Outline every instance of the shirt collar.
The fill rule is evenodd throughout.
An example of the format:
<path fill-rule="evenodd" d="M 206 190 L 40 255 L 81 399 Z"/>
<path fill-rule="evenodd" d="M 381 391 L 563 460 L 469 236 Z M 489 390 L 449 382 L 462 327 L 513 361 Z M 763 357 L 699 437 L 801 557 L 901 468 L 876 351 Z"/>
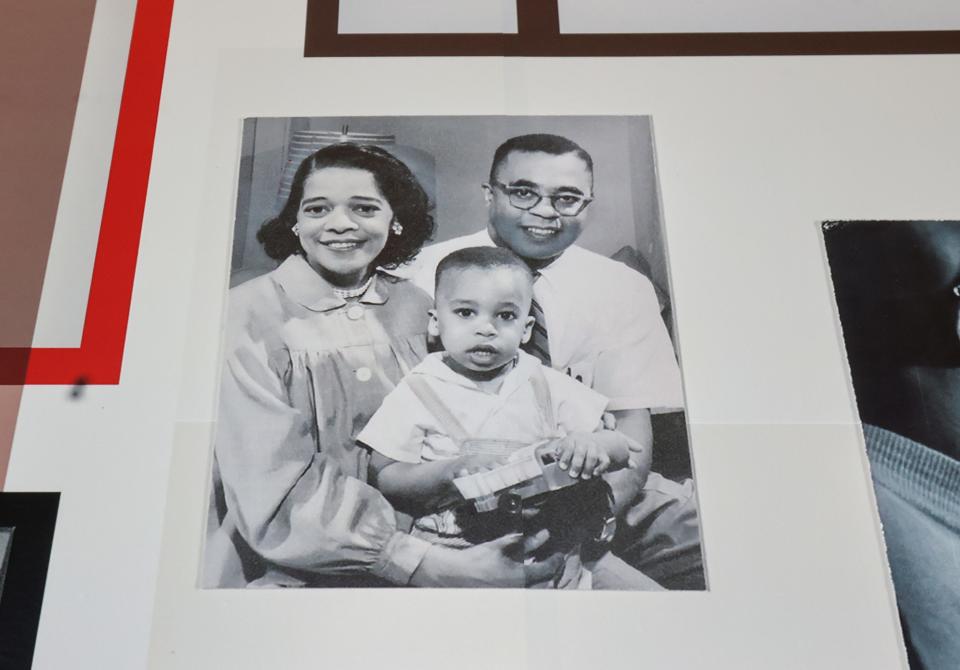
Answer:
<path fill-rule="evenodd" d="M 420 374 L 446 382 L 452 383 L 469 388 L 477 388 L 476 384 L 472 381 L 454 371 L 442 361 L 443 352 L 435 352 L 427 355 L 413 371 L 416 374 Z"/>
<path fill-rule="evenodd" d="M 572 244 L 550 263 L 536 271 L 537 276 L 549 279 L 551 274 L 559 270 L 570 263 L 571 256 L 575 256 L 579 248 L 574 244 Z M 468 238 L 471 242 L 476 241 L 478 246 L 497 246 L 495 242 L 490 235 L 489 228 L 485 229 Z"/>
<path fill-rule="evenodd" d="M 347 302 L 335 293 L 332 286 L 310 267 L 305 258 L 298 254 L 293 254 L 283 261 L 274 272 L 274 277 L 281 288 L 290 298 L 304 307 L 313 311 L 323 312 L 344 306 Z M 359 302 L 367 304 L 385 304 L 389 296 L 389 280 L 383 277 L 377 272 L 366 291 L 359 297 Z"/>

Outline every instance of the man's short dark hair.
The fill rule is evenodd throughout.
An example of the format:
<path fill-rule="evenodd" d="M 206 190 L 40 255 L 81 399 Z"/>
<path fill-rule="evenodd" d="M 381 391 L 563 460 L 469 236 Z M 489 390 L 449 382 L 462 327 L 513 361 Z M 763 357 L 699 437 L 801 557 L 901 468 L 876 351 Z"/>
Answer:
<path fill-rule="evenodd" d="M 506 248 L 486 246 L 468 247 L 457 250 L 444 257 L 437 266 L 435 276 L 435 295 L 438 291 L 442 277 L 447 271 L 475 268 L 487 269 L 500 268 L 516 269 L 529 279 L 532 286 L 533 280 L 533 273 L 525 262 L 513 252 Z"/>
<path fill-rule="evenodd" d="M 593 172 L 593 161 L 589 153 L 584 150 L 581 146 L 569 139 L 558 135 L 539 133 L 518 136 L 508 139 L 497 148 L 494 155 L 490 171 L 490 182 L 496 181 L 499 168 L 512 152 L 523 152 L 530 153 L 539 152 L 557 156 L 573 153 L 583 160 L 592 176 Z"/>

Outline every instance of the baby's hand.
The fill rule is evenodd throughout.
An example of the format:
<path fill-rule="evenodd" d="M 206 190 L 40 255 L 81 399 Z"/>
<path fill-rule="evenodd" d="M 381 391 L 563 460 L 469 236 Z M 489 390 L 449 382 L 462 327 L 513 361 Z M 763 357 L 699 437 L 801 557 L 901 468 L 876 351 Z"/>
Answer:
<path fill-rule="evenodd" d="M 615 415 L 611 412 L 607 411 L 602 413 L 602 425 L 603 429 L 612 431 L 617 429 L 617 421 Z"/>
<path fill-rule="evenodd" d="M 598 433 L 571 433 L 552 443 L 546 448 L 552 447 L 560 468 L 567 471 L 572 478 L 581 478 L 585 480 L 601 475 L 609 469 L 611 464 L 611 459 L 601 441 L 597 439 Z"/>
<path fill-rule="evenodd" d="M 474 454 L 472 455 L 463 455 L 454 460 L 451 468 L 452 478 L 457 478 L 481 472 L 492 470 L 505 464 L 506 462 L 505 457 L 486 454 Z"/>

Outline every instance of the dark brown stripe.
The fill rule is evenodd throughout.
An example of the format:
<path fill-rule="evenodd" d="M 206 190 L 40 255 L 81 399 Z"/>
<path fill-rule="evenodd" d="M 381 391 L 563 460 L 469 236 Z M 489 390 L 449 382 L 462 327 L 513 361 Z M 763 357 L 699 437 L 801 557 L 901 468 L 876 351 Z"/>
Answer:
<path fill-rule="evenodd" d="M 550 37 L 554 38 L 560 35 L 560 24 L 558 4 L 557 0 L 517 0 L 516 6 L 517 10 L 517 20 L 518 34 L 525 35 L 537 35 L 541 38 Z"/>
<path fill-rule="evenodd" d="M 917 54 L 960 53 L 960 30 L 904 31 L 681 33 L 565 34 L 559 33 L 559 14 L 557 0 L 517 0 L 518 34 L 338 34 L 338 0 L 308 0 L 304 55 L 308 57 L 393 56 L 502 56 L 557 57 L 711 56 Z"/>

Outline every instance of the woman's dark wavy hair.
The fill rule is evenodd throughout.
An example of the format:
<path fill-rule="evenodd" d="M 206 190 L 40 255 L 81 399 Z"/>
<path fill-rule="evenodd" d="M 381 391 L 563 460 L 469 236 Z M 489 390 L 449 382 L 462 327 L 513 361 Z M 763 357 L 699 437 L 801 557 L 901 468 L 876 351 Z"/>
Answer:
<path fill-rule="evenodd" d="M 350 143 L 339 143 L 322 148 L 306 158 L 298 168 L 293 178 L 288 199 L 278 215 L 266 221 L 258 230 L 257 239 L 271 258 L 280 262 L 295 253 L 304 253 L 298 238 L 292 231 L 303 195 L 305 181 L 313 172 L 329 167 L 352 168 L 366 171 L 373 175 L 376 185 L 393 210 L 395 218 L 402 226 L 402 234 L 389 233 L 386 245 L 374 262 L 375 266 L 394 268 L 413 259 L 433 234 L 435 225 L 429 210 L 428 198 L 420 183 L 406 164 L 380 147 Z"/>

